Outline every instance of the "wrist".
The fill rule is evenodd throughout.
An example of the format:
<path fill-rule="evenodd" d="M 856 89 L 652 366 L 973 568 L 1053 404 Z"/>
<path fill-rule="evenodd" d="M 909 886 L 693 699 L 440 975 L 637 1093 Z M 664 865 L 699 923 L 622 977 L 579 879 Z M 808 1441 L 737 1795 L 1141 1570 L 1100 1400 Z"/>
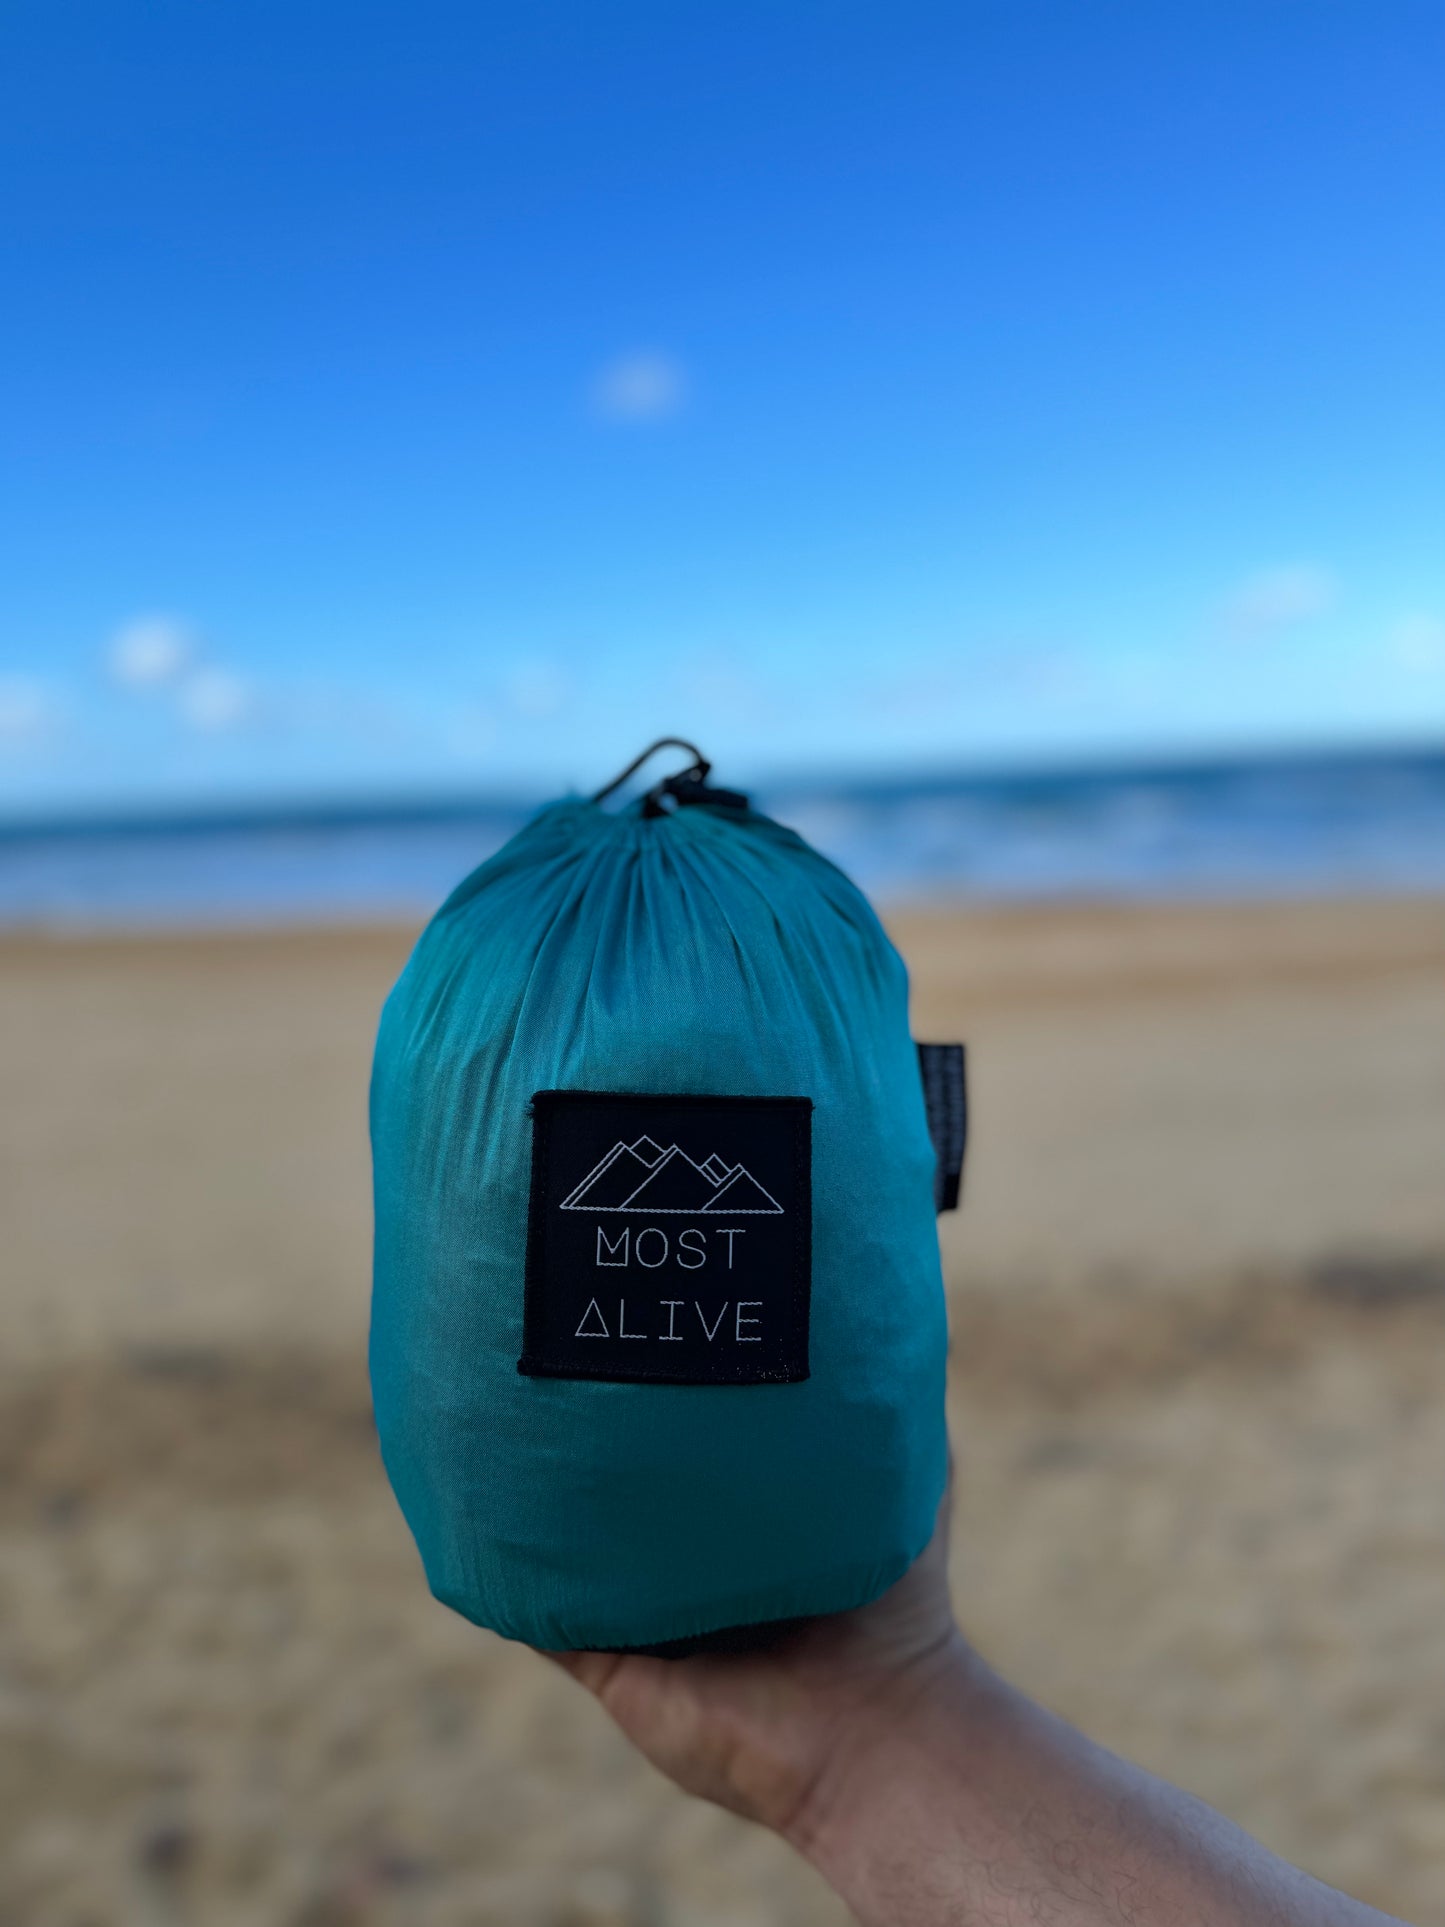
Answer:
<path fill-rule="evenodd" d="M 990 1713 L 997 1715 L 1004 1690 L 956 1630 L 876 1692 L 866 1692 L 838 1718 L 826 1758 L 810 1790 L 781 1832 L 866 1921 L 887 1916 L 876 1911 L 879 1885 L 888 1888 L 890 1862 L 927 1858 L 958 1818 L 959 1793 L 969 1771 L 975 1738 Z"/>

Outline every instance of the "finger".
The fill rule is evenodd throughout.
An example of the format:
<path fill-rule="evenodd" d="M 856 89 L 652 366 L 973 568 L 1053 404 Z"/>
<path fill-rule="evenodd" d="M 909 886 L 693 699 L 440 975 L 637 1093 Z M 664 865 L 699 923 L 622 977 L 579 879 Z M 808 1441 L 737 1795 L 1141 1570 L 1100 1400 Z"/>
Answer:
<path fill-rule="evenodd" d="M 621 1662 L 622 1656 L 617 1654 L 585 1651 L 557 1651 L 539 1648 L 532 1648 L 542 1657 L 566 1672 L 594 1695 L 600 1695 Z"/>

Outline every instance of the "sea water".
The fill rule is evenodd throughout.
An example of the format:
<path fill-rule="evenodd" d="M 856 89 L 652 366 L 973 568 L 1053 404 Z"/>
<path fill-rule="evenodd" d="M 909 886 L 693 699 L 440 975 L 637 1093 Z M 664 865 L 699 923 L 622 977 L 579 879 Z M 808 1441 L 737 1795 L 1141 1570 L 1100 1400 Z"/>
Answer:
<path fill-rule="evenodd" d="M 881 900 L 1194 897 L 1445 890 L 1445 751 L 1390 754 L 1257 758 L 1201 763 L 863 781 L 813 779 L 763 786 L 755 802 L 808 837 Z M 526 820 L 533 802 L 493 799 L 0 823 L 0 925 L 53 928 L 359 921 L 423 915 Z"/>

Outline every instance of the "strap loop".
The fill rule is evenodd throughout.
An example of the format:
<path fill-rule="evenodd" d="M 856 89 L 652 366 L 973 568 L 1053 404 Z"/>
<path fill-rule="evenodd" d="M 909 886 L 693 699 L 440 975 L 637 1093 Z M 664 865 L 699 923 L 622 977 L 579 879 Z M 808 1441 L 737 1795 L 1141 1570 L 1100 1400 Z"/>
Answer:
<path fill-rule="evenodd" d="M 658 751 L 670 747 L 676 747 L 689 753 L 693 760 L 684 770 L 677 772 L 677 776 L 690 778 L 700 784 L 705 783 L 712 766 L 694 744 L 680 738 L 664 737 L 654 742 L 631 762 L 620 774 L 595 793 L 591 800 L 595 803 L 600 803 L 622 786 Z"/>

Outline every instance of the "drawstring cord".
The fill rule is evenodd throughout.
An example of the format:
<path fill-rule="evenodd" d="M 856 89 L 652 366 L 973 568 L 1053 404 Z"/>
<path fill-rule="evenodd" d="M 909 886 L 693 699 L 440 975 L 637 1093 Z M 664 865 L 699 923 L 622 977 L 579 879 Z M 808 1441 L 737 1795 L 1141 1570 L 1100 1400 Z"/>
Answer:
<path fill-rule="evenodd" d="M 621 773 L 593 796 L 592 803 L 600 803 L 618 789 L 660 749 L 675 747 L 685 751 L 693 758 L 691 763 L 659 782 L 645 794 L 642 800 L 642 815 L 648 819 L 668 814 L 676 807 L 703 804 L 734 810 L 747 810 L 748 798 L 743 793 L 710 786 L 707 781 L 712 765 L 693 744 L 681 738 L 664 737 L 654 742 L 628 765 Z"/>
<path fill-rule="evenodd" d="M 680 738 L 664 737 L 656 740 L 640 754 L 618 775 L 597 792 L 591 800 L 595 803 L 600 803 L 617 790 L 655 754 L 665 748 L 676 747 L 689 753 L 694 761 L 677 775 L 705 782 L 712 766 L 696 746 Z"/>

